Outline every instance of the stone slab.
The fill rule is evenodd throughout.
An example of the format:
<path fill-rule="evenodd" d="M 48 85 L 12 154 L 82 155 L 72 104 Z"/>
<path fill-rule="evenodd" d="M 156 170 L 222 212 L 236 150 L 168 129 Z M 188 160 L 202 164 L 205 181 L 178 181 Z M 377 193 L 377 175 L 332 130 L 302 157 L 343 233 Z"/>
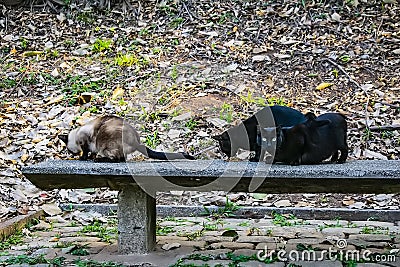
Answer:
<path fill-rule="evenodd" d="M 119 163 L 96 163 L 89 161 L 72 161 L 50 160 L 37 164 L 23 167 L 22 172 L 33 184 L 42 189 L 109 187 L 113 189 L 118 189 L 126 185 L 137 184 L 155 191 L 162 191 L 179 190 L 183 187 L 197 191 L 210 191 L 214 190 L 248 192 L 251 188 L 253 192 L 278 193 L 400 193 L 400 161 L 392 160 L 361 160 L 349 161 L 343 164 L 327 164 L 294 166 L 277 164 L 272 166 L 261 162 L 228 162 L 221 160 L 202 160 L 190 161 L 186 160 L 168 161 L 154 161 Z M 259 184 L 258 188 L 253 188 L 253 184 Z"/>

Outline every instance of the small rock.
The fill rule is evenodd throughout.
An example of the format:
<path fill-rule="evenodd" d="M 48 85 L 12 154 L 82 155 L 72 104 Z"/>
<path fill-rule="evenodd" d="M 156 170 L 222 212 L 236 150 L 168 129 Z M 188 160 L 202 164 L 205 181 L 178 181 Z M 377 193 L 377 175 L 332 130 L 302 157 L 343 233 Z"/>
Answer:
<path fill-rule="evenodd" d="M 73 51 L 72 52 L 73 55 L 79 56 L 83 56 L 88 54 L 89 52 L 88 50 L 83 48 L 78 48 L 80 49 L 77 49 Z"/>
<path fill-rule="evenodd" d="M 252 61 L 253 62 L 258 62 L 267 61 L 271 61 L 271 59 L 266 55 L 255 55 L 257 56 L 253 56 Z"/>
<path fill-rule="evenodd" d="M 283 54 L 276 53 L 272 54 L 275 55 L 273 56 L 279 59 L 286 59 L 291 57 L 291 56 L 287 54 Z"/>
<path fill-rule="evenodd" d="M 50 49 L 54 47 L 54 44 L 50 41 L 49 41 L 45 43 L 45 49 Z"/>
<path fill-rule="evenodd" d="M 237 69 L 238 65 L 237 63 L 232 63 L 234 64 L 231 64 L 227 66 L 222 70 L 224 73 L 228 73 Z"/>
<path fill-rule="evenodd" d="M 287 207 L 292 205 L 293 204 L 289 201 L 291 200 L 280 200 L 276 202 L 275 201 L 274 206 L 275 206 L 279 208 L 280 207 Z"/>
<path fill-rule="evenodd" d="M 59 75 L 58 69 L 56 67 L 51 73 L 52 76 L 54 77 L 58 77 Z"/>
<path fill-rule="evenodd" d="M 209 123 L 210 123 L 219 128 L 222 128 L 229 124 L 224 120 L 217 118 L 208 118 L 205 120 Z"/>
<path fill-rule="evenodd" d="M 36 29 L 36 27 L 31 24 L 27 25 L 27 26 L 31 31 L 35 31 Z"/>
<path fill-rule="evenodd" d="M 43 209 L 45 213 L 51 216 L 57 215 L 62 213 L 62 211 L 58 206 L 57 204 L 53 203 L 48 203 L 50 204 L 46 204 L 42 205 L 42 209 Z"/>
<path fill-rule="evenodd" d="M 168 133 L 169 134 L 167 134 L 170 139 L 174 139 L 179 138 L 181 131 L 176 129 L 170 129 Z"/>
<path fill-rule="evenodd" d="M 259 54 L 267 51 L 264 50 L 266 49 L 258 48 L 257 47 L 253 49 L 252 52 L 254 54 Z"/>
<path fill-rule="evenodd" d="M 391 194 L 379 194 L 375 196 L 374 195 L 374 200 L 381 202 L 384 201 L 389 200 L 395 195 Z"/>
<path fill-rule="evenodd" d="M 12 41 L 13 40 L 13 36 L 11 35 L 7 35 L 3 37 L 3 40 L 6 41 Z"/>
<path fill-rule="evenodd" d="M 60 13 L 60 14 L 56 16 L 59 21 L 62 22 L 66 20 L 66 17 L 64 13 Z"/>
<path fill-rule="evenodd" d="M 335 12 L 335 13 L 332 14 L 331 17 L 333 21 L 340 22 L 341 20 L 341 16 L 339 14 Z"/>
<path fill-rule="evenodd" d="M 189 119 L 191 116 L 191 112 L 188 112 L 177 116 L 172 119 L 172 121 L 183 121 Z"/>
<path fill-rule="evenodd" d="M 240 153 L 237 155 L 238 158 L 242 160 L 247 159 L 250 155 L 250 151 L 244 151 Z"/>
<path fill-rule="evenodd" d="M 42 221 L 40 221 L 39 224 L 32 226 L 32 229 L 37 230 L 46 230 L 51 228 L 51 225 L 49 223 Z"/>
<path fill-rule="evenodd" d="M 379 96 L 382 97 L 386 94 L 385 93 L 377 89 L 376 88 L 373 92 Z"/>
<path fill-rule="evenodd" d="M 69 253 L 74 249 L 75 249 L 76 246 L 74 245 L 64 248 L 62 248 L 61 252 L 64 254 L 68 254 Z"/>
<path fill-rule="evenodd" d="M 162 249 L 167 251 L 181 247 L 181 244 L 179 243 L 168 243 L 164 245 L 163 244 Z"/>
<path fill-rule="evenodd" d="M 387 157 L 382 154 L 378 152 L 376 152 L 366 149 L 364 152 L 365 159 L 366 158 L 370 158 L 374 159 L 387 160 Z"/>
<path fill-rule="evenodd" d="M 365 203 L 361 202 L 355 202 L 354 204 L 348 206 L 350 207 L 348 208 L 361 209 L 365 206 Z"/>

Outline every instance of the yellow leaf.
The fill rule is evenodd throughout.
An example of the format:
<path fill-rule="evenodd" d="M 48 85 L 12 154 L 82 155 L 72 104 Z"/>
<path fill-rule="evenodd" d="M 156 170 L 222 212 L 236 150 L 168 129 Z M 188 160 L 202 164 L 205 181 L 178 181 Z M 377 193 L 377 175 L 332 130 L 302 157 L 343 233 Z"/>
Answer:
<path fill-rule="evenodd" d="M 118 98 L 123 96 L 124 92 L 124 90 L 118 85 L 116 89 L 114 90 L 111 98 L 113 99 L 111 100 L 114 100 Z"/>
<path fill-rule="evenodd" d="M 261 10 L 257 10 L 256 13 L 258 16 L 264 16 L 265 15 L 265 11 Z"/>
<path fill-rule="evenodd" d="M 348 200 L 343 200 L 342 202 L 345 206 L 349 206 L 354 204 L 356 202 L 352 199 Z"/>
<path fill-rule="evenodd" d="M 29 155 L 27 154 L 23 154 L 21 157 L 21 161 L 24 162 L 29 158 Z"/>
<path fill-rule="evenodd" d="M 58 242 L 60 238 L 58 237 L 53 237 L 48 241 L 51 242 Z"/>
<path fill-rule="evenodd" d="M 48 100 L 50 100 L 49 102 L 45 104 L 45 106 L 54 104 L 59 102 L 63 100 L 65 98 L 63 97 L 65 96 L 61 95 L 55 98 L 51 98 Z"/>
<path fill-rule="evenodd" d="M 16 51 L 15 47 L 13 47 L 10 52 L 10 54 L 14 54 L 17 53 L 17 49 Z"/>
<path fill-rule="evenodd" d="M 238 28 L 239 27 L 235 26 L 234 25 L 233 32 L 237 32 Z"/>
<path fill-rule="evenodd" d="M 44 53 L 41 51 L 27 51 L 23 53 L 22 56 L 27 57 L 28 57 L 39 55 Z"/>
<path fill-rule="evenodd" d="M 333 85 L 333 83 L 323 83 L 319 84 L 316 88 L 318 90 L 322 90 L 327 88 Z"/>

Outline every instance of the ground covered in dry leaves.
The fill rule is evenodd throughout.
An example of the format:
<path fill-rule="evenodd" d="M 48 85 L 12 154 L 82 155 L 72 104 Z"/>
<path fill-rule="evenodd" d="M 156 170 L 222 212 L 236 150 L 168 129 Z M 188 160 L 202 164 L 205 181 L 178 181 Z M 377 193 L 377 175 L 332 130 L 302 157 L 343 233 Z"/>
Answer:
<path fill-rule="evenodd" d="M 400 111 L 400 5 L 397 0 L 369 1 L 360 0 L 327 2 L 313 1 L 194 1 L 141 1 L 131 5 L 116 6 L 110 10 L 98 10 L 94 7 L 71 4 L 54 10 L 45 6 L 10 9 L 0 6 L 0 100 L 0 208 L 1 220 L 36 209 L 44 203 L 53 200 L 73 203 L 116 202 L 116 192 L 96 189 L 41 192 L 21 176 L 20 167 L 48 159 L 66 159 L 70 157 L 57 136 L 101 114 L 116 114 L 133 121 L 147 146 L 166 151 L 187 151 L 202 159 L 223 157 L 216 149 L 205 150 L 216 143 L 209 137 L 220 132 L 268 104 L 279 104 L 294 107 L 303 112 L 312 111 L 319 114 L 329 111 L 337 111 L 347 115 L 349 128 L 350 159 L 399 159 L 400 151 L 399 115 Z M 399 198 L 393 195 L 346 195 L 324 194 L 283 195 L 248 194 L 229 194 L 229 199 L 240 205 L 337 207 L 399 209 Z M 158 203 L 202 204 L 225 204 L 225 193 L 172 192 L 159 194 Z M 236 160 L 245 160 L 248 154 L 243 151 Z"/>

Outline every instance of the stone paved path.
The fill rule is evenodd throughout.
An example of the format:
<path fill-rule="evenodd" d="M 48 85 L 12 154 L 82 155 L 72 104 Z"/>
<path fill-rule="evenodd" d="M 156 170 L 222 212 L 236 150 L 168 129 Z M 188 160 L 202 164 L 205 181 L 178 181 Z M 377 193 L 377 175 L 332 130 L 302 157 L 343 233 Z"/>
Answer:
<path fill-rule="evenodd" d="M 203 217 L 167 218 L 158 221 L 157 234 L 157 249 L 148 255 L 118 255 L 116 240 L 116 218 L 107 217 L 108 222 L 90 222 L 85 226 L 76 221 L 63 219 L 59 217 L 43 218 L 39 223 L 0 243 L 0 266 L 119 266 L 115 264 L 100 265 L 99 262 L 117 262 L 127 266 L 238 266 L 249 267 L 268 266 L 275 267 L 292 266 L 361 266 L 400 266 L 399 254 L 400 242 L 400 227 L 394 223 L 373 221 L 309 220 L 289 219 L 283 216 L 278 216 L 270 219 L 243 219 Z"/>

